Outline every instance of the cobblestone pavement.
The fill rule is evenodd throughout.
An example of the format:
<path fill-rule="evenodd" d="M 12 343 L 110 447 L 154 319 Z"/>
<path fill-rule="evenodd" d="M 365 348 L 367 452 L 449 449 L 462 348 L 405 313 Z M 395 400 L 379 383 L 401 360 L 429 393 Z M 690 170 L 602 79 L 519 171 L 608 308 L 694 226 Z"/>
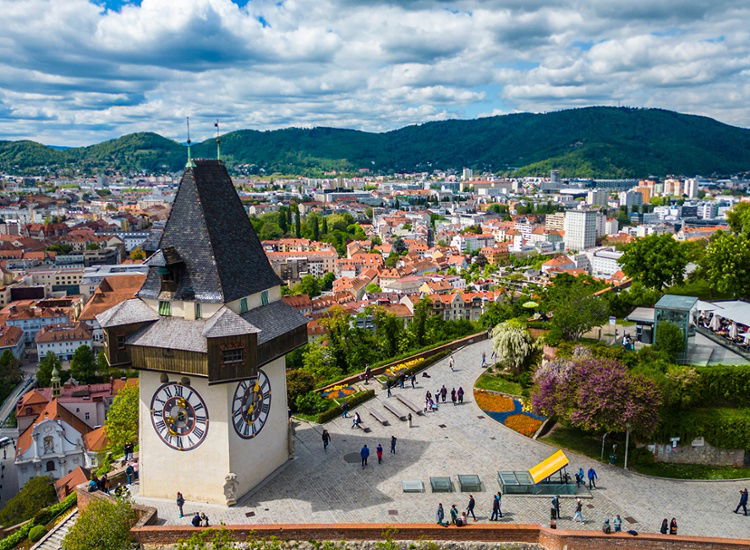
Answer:
<path fill-rule="evenodd" d="M 333 439 L 326 454 L 321 441 L 322 426 L 305 423 L 296 425 L 295 459 L 231 508 L 189 502 L 185 504 L 186 517 L 178 520 L 174 501 L 137 498 L 143 504 L 158 507 L 158 516 L 167 523 L 188 523 L 193 511 L 206 512 L 214 524 L 293 523 L 433 523 L 438 502 L 442 502 L 446 510 L 454 503 L 463 511 L 469 498 L 467 493 L 432 493 L 429 487 L 429 476 L 451 476 L 456 486 L 458 474 L 479 474 L 484 490 L 475 494 L 477 521 L 488 522 L 492 496 L 498 490 L 497 475 L 498 470 L 526 470 L 557 450 L 516 433 L 488 417 L 473 402 L 472 384 L 481 373 L 481 354 L 492 352 L 489 340 L 465 347 L 454 354 L 455 372 L 450 371 L 447 358 L 428 368 L 429 379 L 418 376 L 417 388 L 394 389 L 391 399 L 378 386 L 376 398 L 357 408 L 369 433 L 351 427 L 351 419 L 338 418 L 325 424 Z M 572 521 L 574 499 L 562 498 L 560 528 L 600 529 L 603 518 L 621 514 L 624 529 L 657 532 L 663 517 L 676 517 L 680 534 L 740 538 L 750 538 L 750 518 L 732 513 L 738 501 L 738 491 L 749 482 L 691 482 L 657 479 L 630 473 L 608 465 L 594 464 L 601 482 L 584 501 L 585 526 Z M 399 391 L 417 405 L 423 404 L 426 390 L 433 392 L 444 384 L 449 389 L 464 387 L 465 403 L 454 407 L 449 401 L 436 412 L 415 416 L 412 427 L 385 410 L 381 403 L 387 399 L 406 411 L 395 399 Z M 549 498 L 510 495 L 502 497 L 503 523 L 545 524 L 549 522 Z M 423 493 L 402 493 L 401 480 L 422 480 L 427 490 Z M 570 452 L 571 472 L 580 466 L 587 470 L 592 460 Z M 371 450 L 369 465 L 362 470 L 358 452 L 365 442 Z M 367 413 L 371 408 L 389 420 L 390 426 L 382 426 Z M 383 463 L 378 465 L 374 450 L 379 442 L 385 448 Z M 396 455 L 388 453 L 391 434 L 398 438 Z"/>

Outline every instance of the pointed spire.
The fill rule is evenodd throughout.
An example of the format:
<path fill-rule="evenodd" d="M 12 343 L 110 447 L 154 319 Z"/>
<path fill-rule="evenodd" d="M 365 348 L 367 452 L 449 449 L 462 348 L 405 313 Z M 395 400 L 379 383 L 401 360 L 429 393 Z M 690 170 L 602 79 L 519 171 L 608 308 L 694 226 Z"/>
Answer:
<path fill-rule="evenodd" d="M 187 128 L 187 159 L 186 168 L 193 168 L 196 166 L 192 159 L 191 152 L 191 144 L 189 124 L 189 117 L 186 118 Z"/>
<path fill-rule="evenodd" d="M 219 131 L 219 123 L 218 118 L 215 122 L 216 134 L 217 157 L 217 160 L 221 161 L 221 148 L 220 150 L 221 143 L 221 139 Z"/>

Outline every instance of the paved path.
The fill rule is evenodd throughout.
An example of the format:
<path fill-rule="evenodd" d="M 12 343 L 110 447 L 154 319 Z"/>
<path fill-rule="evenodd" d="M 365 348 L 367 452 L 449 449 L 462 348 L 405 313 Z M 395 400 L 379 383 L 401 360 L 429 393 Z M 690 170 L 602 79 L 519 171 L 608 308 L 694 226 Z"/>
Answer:
<path fill-rule="evenodd" d="M 339 418 L 325 424 L 333 439 L 327 453 L 323 452 L 320 436 L 322 426 L 303 423 L 296 427 L 296 456 L 283 470 L 231 508 L 187 503 L 185 518 L 178 519 L 173 501 L 139 498 L 139 502 L 159 508 L 158 516 L 168 523 L 187 523 L 195 510 L 206 512 L 214 524 L 293 523 L 433 523 L 438 502 L 442 502 L 447 511 L 452 503 L 465 510 L 468 493 L 431 493 L 428 476 L 450 475 L 457 484 L 457 474 L 470 473 L 481 475 L 484 491 L 475 494 L 479 522 L 487 522 L 493 493 L 499 490 L 496 479 L 498 470 L 525 470 L 553 453 L 557 449 L 527 438 L 486 417 L 473 401 L 472 385 L 481 372 L 481 353 L 490 354 L 490 342 L 484 341 L 455 352 L 455 372 L 450 371 L 447 358 L 429 368 L 430 379 L 418 377 L 417 389 L 396 390 L 389 400 L 405 410 L 395 399 L 395 392 L 403 392 L 416 404 L 423 404 L 425 391 L 462 386 L 466 392 L 464 405 L 454 406 L 449 402 L 437 412 L 415 417 L 412 428 L 383 409 L 381 402 L 387 398 L 384 390 L 358 409 L 370 433 L 351 428 L 351 420 Z M 604 518 L 619 514 L 636 522 L 623 521 L 623 528 L 655 532 L 664 517 L 676 517 L 682 534 L 750 538 L 750 518 L 732 514 L 740 488 L 750 483 L 734 482 L 687 482 L 647 478 L 612 466 L 595 464 L 602 483 L 584 503 L 585 529 L 599 529 Z M 543 524 L 549 523 L 549 502 L 545 497 L 503 496 L 504 522 Z M 426 484 L 425 494 L 403 494 L 400 481 L 419 478 Z M 571 520 L 574 502 L 563 498 L 561 528 L 583 528 Z M 365 442 L 372 451 L 368 467 L 361 469 L 358 452 Z M 569 452 L 572 467 L 588 469 L 592 460 Z M 392 425 L 383 427 L 362 410 L 372 408 L 383 414 Z M 378 465 L 374 450 L 379 442 L 385 449 L 383 465 Z M 388 453 L 390 435 L 398 437 L 397 454 Z"/>

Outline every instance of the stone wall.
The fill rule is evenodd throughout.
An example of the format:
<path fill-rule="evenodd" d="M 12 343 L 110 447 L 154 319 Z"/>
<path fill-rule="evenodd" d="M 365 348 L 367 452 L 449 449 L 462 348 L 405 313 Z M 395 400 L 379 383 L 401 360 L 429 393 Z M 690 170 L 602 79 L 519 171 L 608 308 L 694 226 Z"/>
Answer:
<path fill-rule="evenodd" d="M 701 445 L 693 445 L 693 442 L 686 442 L 685 444 L 672 448 L 671 444 L 659 444 L 649 445 L 649 450 L 653 449 L 654 457 L 658 462 L 688 464 L 720 465 L 741 467 L 744 466 L 745 450 L 717 448 L 705 442 Z"/>
<path fill-rule="evenodd" d="M 286 541 L 295 541 L 294 550 L 303 550 L 301 541 L 352 541 L 351 550 L 369 550 L 369 546 L 357 542 L 383 540 L 385 532 L 390 532 L 393 539 L 399 541 L 437 541 L 441 549 L 451 549 L 484 550 L 484 546 L 470 543 L 491 543 L 496 550 L 500 544 L 520 543 L 509 548 L 557 550 L 594 550 L 614 548 L 641 550 L 737 550 L 750 548 L 750 541 L 742 540 L 645 534 L 634 536 L 625 533 L 605 535 L 599 531 L 556 530 L 534 525 L 473 525 L 459 528 L 453 527 L 445 528 L 430 524 L 425 525 L 361 524 L 335 524 L 331 525 L 312 524 L 308 525 L 258 525 L 224 526 L 239 541 L 255 538 L 275 538 Z M 195 533 L 204 529 L 185 526 L 148 526 L 131 529 L 133 534 L 142 547 L 150 550 L 171 549 L 179 541 L 187 540 Z M 223 527 L 211 527 L 217 530 Z"/>

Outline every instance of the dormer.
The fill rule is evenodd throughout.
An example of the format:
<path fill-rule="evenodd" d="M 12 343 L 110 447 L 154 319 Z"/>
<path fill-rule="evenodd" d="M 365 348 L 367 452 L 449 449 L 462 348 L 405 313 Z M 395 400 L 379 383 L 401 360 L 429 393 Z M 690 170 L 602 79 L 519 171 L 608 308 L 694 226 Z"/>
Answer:
<path fill-rule="evenodd" d="M 145 263 L 150 267 L 155 268 L 159 276 L 160 288 L 159 292 L 160 298 L 165 293 L 164 298 L 168 299 L 172 297 L 176 291 L 181 275 L 184 270 L 184 262 L 177 251 L 174 246 L 167 246 L 156 251 Z"/>

